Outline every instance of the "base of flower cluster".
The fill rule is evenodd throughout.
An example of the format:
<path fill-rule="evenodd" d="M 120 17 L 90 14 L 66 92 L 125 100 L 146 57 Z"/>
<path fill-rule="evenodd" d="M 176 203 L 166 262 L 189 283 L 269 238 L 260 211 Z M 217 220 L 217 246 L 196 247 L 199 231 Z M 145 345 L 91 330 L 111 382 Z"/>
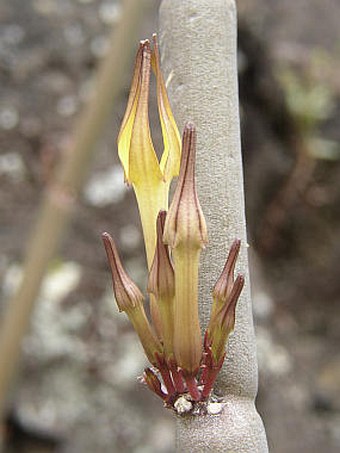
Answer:
<path fill-rule="evenodd" d="M 178 396 L 178 397 L 175 401 L 173 407 L 171 407 L 178 416 L 197 416 L 212 415 L 217 416 L 223 411 L 224 403 L 222 399 L 215 396 L 212 393 L 206 401 L 194 402 L 191 397 L 189 393 Z"/>
<path fill-rule="evenodd" d="M 224 361 L 225 354 L 219 362 L 215 363 L 212 356 L 211 350 L 205 338 L 204 346 L 204 350 L 201 367 L 196 375 L 186 373 L 178 367 L 174 361 L 166 362 L 163 358 L 159 357 L 157 361 L 157 367 L 154 367 L 145 369 L 142 380 L 149 388 L 152 391 L 163 400 L 166 407 L 174 409 L 178 414 L 191 413 L 194 407 L 200 407 L 195 403 L 203 403 L 208 401 L 211 395 L 215 381 Z"/>

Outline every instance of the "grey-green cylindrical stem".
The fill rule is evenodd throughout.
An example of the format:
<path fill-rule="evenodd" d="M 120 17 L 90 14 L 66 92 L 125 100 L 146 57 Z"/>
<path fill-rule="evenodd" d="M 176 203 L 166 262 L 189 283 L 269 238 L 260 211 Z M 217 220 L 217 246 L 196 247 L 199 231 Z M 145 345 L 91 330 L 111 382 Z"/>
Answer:
<path fill-rule="evenodd" d="M 212 451 L 216 452 L 263 453 L 268 451 L 264 427 L 253 403 L 257 392 L 257 367 L 255 339 L 252 316 L 246 245 L 246 238 L 238 97 L 236 50 L 236 9 L 234 0 L 163 0 L 160 10 L 160 42 L 162 53 L 162 64 L 174 113 L 180 128 L 190 119 L 197 126 L 197 183 L 199 199 L 208 225 L 209 243 L 202 255 L 200 267 L 200 311 L 202 327 L 206 326 L 209 318 L 212 299 L 211 290 L 221 271 L 230 245 L 237 236 L 244 242 L 237 268 L 246 276 L 246 284 L 238 305 L 235 331 L 230 339 L 226 361 L 216 386 L 216 392 L 223 397 L 225 404 L 222 413 L 216 416 L 200 416 L 178 419 L 178 451 L 193 452 Z"/>

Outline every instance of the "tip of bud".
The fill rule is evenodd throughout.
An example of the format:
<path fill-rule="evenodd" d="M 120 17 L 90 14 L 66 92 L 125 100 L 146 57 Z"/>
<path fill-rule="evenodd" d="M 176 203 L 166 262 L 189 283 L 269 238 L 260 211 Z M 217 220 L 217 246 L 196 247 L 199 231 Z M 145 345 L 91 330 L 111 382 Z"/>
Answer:
<path fill-rule="evenodd" d="M 235 312 L 237 303 L 245 282 L 244 275 L 239 274 L 234 282 L 232 290 L 225 304 L 221 307 L 220 312 L 216 315 L 217 319 L 220 315 L 221 319 L 221 325 L 224 330 L 228 334 L 233 331 L 235 323 L 235 318 L 236 314 Z"/>
<path fill-rule="evenodd" d="M 232 317 L 231 318 L 230 326 L 231 325 L 233 330 L 235 319 L 235 311 L 236 305 L 244 285 L 245 281 L 243 274 L 239 274 L 236 279 L 233 285 L 233 287 L 229 297 L 229 302 L 230 303 L 226 304 L 225 311 L 223 318 L 224 323 L 227 324 L 228 322 L 228 317 Z"/>
<path fill-rule="evenodd" d="M 173 248 L 180 244 L 187 244 L 199 248 L 203 248 L 207 242 L 207 229 L 203 213 L 197 196 L 195 180 L 196 137 L 196 128 L 192 122 L 188 122 L 185 126 L 183 134 L 180 173 L 173 200 L 170 207 L 165 226 L 164 241 Z"/>
<path fill-rule="evenodd" d="M 143 39 L 145 40 L 140 40 L 139 45 L 140 48 L 148 48 L 150 47 L 150 43 L 149 39 Z"/>
<path fill-rule="evenodd" d="M 236 262 L 239 254 L 241 243 L 240 239 L 235 239 L 231 247 L 223 270 L 213 290 L 213 297 L 223 301 L 227 299 L 232 289 L 234 282 L 234 274 Z"/>
<path fill-rule="evenodd" d="M 110 235 L 106 232 L 103 232 L 102 238 L 109 263 L 112 276 L 113 288 L 118 307 L 120 311 L 125 311 L 129 309 L 134 308 L 137 304 L 141 304 L 144 298 L 141 292 L 125 271 L 123 267 L 114 241 Z"/>
<path fill-rule="evenodd" d="M 185 125 L 184 130 L 187 131 L 195 133 L 196 130 L 195 125 L 192 121 L 188 120 L 190 121 L 187 121 Z"/>

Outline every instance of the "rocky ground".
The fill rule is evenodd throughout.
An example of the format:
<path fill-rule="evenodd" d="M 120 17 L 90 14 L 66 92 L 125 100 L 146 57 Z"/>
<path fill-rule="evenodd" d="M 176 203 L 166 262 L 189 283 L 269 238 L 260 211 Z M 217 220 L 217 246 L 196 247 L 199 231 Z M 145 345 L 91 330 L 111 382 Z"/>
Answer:
<path fill-rule="evenodd" d="M 268 0 L 239 0 L 240 29 L 239 33 L 240 91 L 248 224 L 260 371 L 258 406 L 266 425 L 271 451 L 275 453 L 334 453 L 340 450 L 340 404 L 339 229 L 340 225 L 339 74 L 340 35 L 338 29 L 340 6 L 337 0 L 272 2 Z M 142 285 L 145 277 L 142 241 L 133 194 L 124 187 L 115 144 L 131 78 L 127 73 L 126 85 L 115 106 L 107 129 L 96 149 L 92 167 L 60 254 L 51 265 L 37 302 L 30 332 L 24 340 L 22 365 L 17 380 L 13 383 L 5 431 L 5 452 L 135 452 L 174 452 L 173 418 L 136 380 L 144 365 L 143 355 L 124 315 L 118 313 L 113 303 L 109 276 L 99 233 L 106 229 L 117 237 L 128 269 Z M 91 76 L 108 47 L 108 30 L 120 19 L 120 2 L 113 0 L 12 0 L 0 3 L 0 82 L 1 86 L 0 125 L 0 286 L 3 306 L 19 281 L 25 244 L 38 208 L 38 201 L 72 132 L 71 126 L 89 95 Z M 141 37 L 150 36 L 157 28 L 157 2 L 149 0 L 141 25 Z"/>

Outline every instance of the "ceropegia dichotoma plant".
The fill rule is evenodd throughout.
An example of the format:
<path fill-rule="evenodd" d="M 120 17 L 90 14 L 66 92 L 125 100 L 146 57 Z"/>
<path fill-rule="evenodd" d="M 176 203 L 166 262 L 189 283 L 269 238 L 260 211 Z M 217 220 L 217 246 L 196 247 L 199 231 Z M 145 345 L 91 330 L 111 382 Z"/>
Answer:
<path fill-rule="evenodd" d="M 203 342 L 198 313 L 198 273 L 200 252 L 208 242 L 207 228 L 196 191 L 195 178 L 196 129 L 190 121 L 185 125 L 181 147 L 180 137 L 171 110 L 160 66 L 157 40 L 154 34 L 152 50 L 149 40 L 142 41 L 137 52 L 133 80 L 127 107 L 118 138 L 118 153 L 124 169 L 125 179 L 134 189 L 139 209 L 143 231 L 149 274 L 147 289 L 151 306 L 151 321 L 147 317 L 143 306 L 144 298 L 141 292 L 124 270 L 113 240 L 107 232 L 102 235 L 112 274 L 114 295 L 120 311 L 125 311 L 138 335 L 151 366 L 144 371 L 143 379 L 146 385 L 164 401 L 167 406 L 176 408 L 176 401 L 182 396 L 194 402 L 202 402 L 209 399 L 215 380 L 224 360 L 227 340 L 234 327 L 236 304 L 243 287 L 244 280 L 241 274 L 234 278 L 235 266 L 240 247 L 240 240 L 234 241 L 224 268 L 213 289 L 211 316 Z M 158 108 L 164 144 L 163 154 L 159 162 L 154 149 L 150 132 L 148 110 L 149 83 L 151 67 L 156 75 Z M 172 202 L 168 208 L 168 197 L 171 180 L 179 175 Z"/>

